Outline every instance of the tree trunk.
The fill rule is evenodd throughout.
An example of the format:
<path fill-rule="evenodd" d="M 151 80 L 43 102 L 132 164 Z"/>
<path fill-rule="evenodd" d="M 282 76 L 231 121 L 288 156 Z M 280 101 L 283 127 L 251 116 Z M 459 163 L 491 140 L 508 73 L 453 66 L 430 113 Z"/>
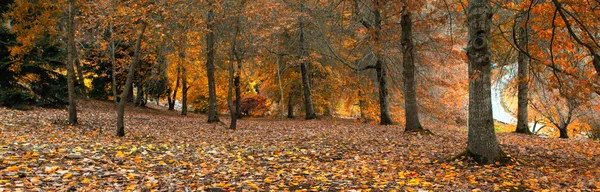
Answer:
<path fill-rule="evenodd" d="M 74 38 L 75 34 L 74 23 L 75 8 L 74 4 L 74 0 L 69 0 L 68 3 L 69 12 L 68 10 L 67 33 L 67 66 L 68 72 L 67 70 L 68 88 L 68 98 L 69 102 L 68 113 L 68 122 L 73 125 L 78 123 L 77 121 L 76 98 L 74 76 L 75 71 L 74 69 L 75 49 L 74 42 L 75 44 Z"/>
<path fill-rule="evenodd" d="M 135 105 L 139 107 L 142 107 L 144 103 L 144 89 L 142 85 L 138 85 L 137 88 L 137 93 L 136 98 Z"/>
<path fill-rule="evenodd" d="M 568 135 L 568 131 L 567 126 L 562 126 L 560 127 L 559 128 L 559 138 L 569 138 Z"/>
<path fill-rule="evenodd" d="M 128 98 L 129 94 L 132 89 L 132 83 L 135 73 L 137 66 L 139 63 L 140 52 L 140 48 L 142 40 L 146 27 L 146 23 L 142 22 L 141 30 L 137 38 L 134 51 L 134 57 L 130 67 L 121 98 Z M 121 99 L 118 106 L 118 116 L 117 123 L 116 136 L 121 137 L 125 136 L 124 125 L 124 110 L 126 101 L 125 99 Z"/>
<path fill-rule="evenodd" d="M 241 75 L 242 65 L 242 61 L 241 57 L 238 56 L 237 61 L 238 66 L 237 68 L 236 75 L 234 79 L 235 93 L 236 98 L 235 107 L 236 117 L 239 119 L 243 118 L 242 117 L 241 110 L 240 112 L 241 106 L 241 89 L 240 85 Z"/>
<path fill-rule="evenodd" d="M 377 75 L 378 85 L 379 83 L 379 94 L 380 116 L 380 125 L 388 125 L 393 124 L 389 110 L 388 92 L 387 85 L 387 73 L 383 59 L 380 50 L 376 50 L 377 54 L 376 55 L 377 59 L 375 67 Z M 380 46 L 380 36 L 382 24 L 381 17 L 381 13 L 379 9 L 380 7 L 380 2 L 376 1 L 375 8 L 373 12 L 375 16 L 374 21 L 374 27 L 371 29 L 374 30 L 374 41 L 376 46 Z"/>
<path fill-rule="evenodd" d="M 517 127 L 515 132 L 520 133 L 528 134 L 532 134 L 529 128 L 528 123 L 528 94 L 529 72 L 529 64 L 530 60 L 528 56 L 524 53 L 520 51 L 518 55 L 518 95 Z M 528 34 L 527 30 L 523 24 L 526 24 L 525 12 L 521 12 L 517 17 L 517 22 L 519 22 L 517 30 L 518 32 L 518 43 L 519 49 L 524 51 L 528 51 L 527 47 L 528 41 Z"/>
<path fill-rule="evenodd" d="M 317 118 L 316 117 L 316 115 L 314 111 L 314 108 L 311 95 L 311 90 L 310 81 L 309 79 L 310 73 L 308 70 L 306 61 L 308 56 L 306 50 L 306 41 L 304 35 L 304 24 L 302 20 L 302 18 L 300 18 L 300 50 L 300 54 L 303 60 L 300 66 L 301 68 L 302 84 L 304 96 L 305 112 L 307 121 L 308 120 Z"/>
<path fill-rule="evenodd" d="M 115 50 L 114 52 L 115 47 L 114 46 L 114 41 L 113 43 L 111 39 L 111 59 L 110 57 L 111 61 L 111 87 L 113 95 L 113 101 L 115 105 L 115 107 L 118 105 L 119 99 L 117 94 L 116 73 Z"/>
<path fill-rule="evenodd" d="M 186 116 L 188 111 L 187 106 L 187 89 L 188 91 L 187 82 L 187 75 L 185 55 L 185 40 L 183 40 L 180 44 L 180 49 L 179 56 L 181 68 L 181 72 L 182 90 L 182 100 L 181 98 L 182 104 L 181 115 Z"/>
<path fill-rule="evenodd" d="M 189 86 L 188 88 L 187 81 L 187 74 L 186 69 L 184 66 L 182 69 L 182 108 L 181 115 L 186 116 L 188 111 L 187 100 L 187 93 Z"/>
<path fill-rule="evenodd" d="M 208 123 L 214 123 L 219 122 L 217 111 L 217 105 L 216 92 L 214 72 L 215 71 L 214 60 L 215 55 L 214 44 L 214 30 L 213 25 L 215 14 L 214 10 L 212 6 L 208 14 L 207 23 L 207 28 L 209 31 L 207 35 L 207 61 L 206 63 L 209 92 L 208 111 Z"/>
<path fill-rule="evenodd" d="M 405 119 L 406 123 L 405 127 L 405 131 L 420 131 L 424 130 L 419 120 L 418 109 L 418 105 L 416 97 L 415 67 L 414 60 L 415 52 L 413 43 L 412 38 L 412 25 L 411 14 L 408 10 L 408 6 L 404 6 L 404 11 L 401 18 L 402 34 L 403 67 L 405 104 Z"/>
<path fill-rule="evenodd" d="M 294 87 L 292 86 L 289 91 L 288 94 L 288 109 L 287 118 L 289 119 L 293 119 L 295 118 L 294 111 L 294 96 L 293 98 L 294 92 L 293 94 Z"/>
<path fill-rule="evenodd" d="M 278 53 L 276 62 L 277 70 L 278 85 L 280 94 L 280 100 L 279 102 L 281 110 L 280 113 L 281 120 L 283 120 L 284 114 L 284 108 L 285 110 L 284 101 L 284 95 L 283 88 L 281 80 L 282 73 L 283 73 L 281 65 L 281 60 L 283 56 L 280 53 L 279 55 Z"/>
<path fill-rule="evenodd" d="M 385 68 L 383 65 L 383 61 L 379 57 L 378 55 L 378 59 L 376 63 L 376 67 L 377 77 L 379 85 L 379 95 L 380 117 L 380 125 L 389 125 L 393 124 L 389 110 L 388 92 L 387 87 L 386 73 L 387 73 Z"/>
<path fill-rule="evenodd" d="M 179 88 L 180 81 L 181 75 L 181 66 L 178 64 L 176 68 L 176 82 L 175 87 L 173 91 L 172 98 L 169 98 L 169 109 L 167 110 L 174 110 L 175 105 L 177 96 L 177 92 Z"/>
<path fill-rule="evenodd" d="M 129 89 L 127 97 L 123 97 L 125 98 L 124 100 L 128 103 L 134 104 L 134 95 L 133 88 Z M 134 76 L 135 78 L 135 73 Z"/>
<path fill-rule="evenodd" d="M 469 101 L 468 138 L 467 155 L 472 156 L 476 162 L 483 164 L 490 164 L 504 159 L 504 154 L 499 147 L 494 128 L 494 123 L 492 115 L 491 90 L 491 65 L 490 48 L 488 37 L 490 35 L 491 19 L 492 14 L 489 1 L 485 0 L 469 0 L 468 5 L 468 15 L 467 19 L 469 34 L 469 43 L 467 49 L 467 53 L 469 65 L 468 69 L 469 77 Z"/>
<path fill-rule="evenodd" d="M 358 91 L 359 107 L 360 113 L 360 117 L 364 122 L 368 122 L 369 120 L 365 113 L 364 113 L 366 106 L 366 100 L 365 102 L 364 97 L 361 90 L 360 91 L 360 87 Z"/>
<path fill-rule="evenodd" d="M 110 42 L 110 56 L 109 54 L 111 65 L 111 74 L 112 72 L 111 79 L 111 87 L 113 95 L 113 101 L 116 108 L 118 105 L 119 100 L 117 92 L 116 73 L 116 54 L 115 56 L 116 49 L 114 41 L 114 32 L 112 20 L 109 21 Z M 112 12 L 114 11 L 114 7 L 112 7 L 109 16 L 112 17 Z"/>
<path fill-rule="evenodd" d="M 236 29 L 235 34 L 231 42 L 231 47 L 230 58 L 228 68 L 229 74 L 228 83 L 228 87 L 227 102 L 230 113 L 230 120 L 231 118 L 229 129 L 236 130 L 237 114 L 235 107 L 233 103 L 233 98 L 234 76 L 234 59 L 236 48 L 236 41 L 239 28 L 238 29 L 239 23 L 236 27 Z"/>

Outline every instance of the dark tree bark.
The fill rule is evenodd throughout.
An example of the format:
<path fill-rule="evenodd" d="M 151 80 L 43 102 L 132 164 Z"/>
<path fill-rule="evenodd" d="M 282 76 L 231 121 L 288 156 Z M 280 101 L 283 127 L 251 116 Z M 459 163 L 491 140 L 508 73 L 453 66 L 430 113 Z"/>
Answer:
<path fill-rule="evenodd" d="M 183 67 L 182 70 L 182 108 L 181 115 L 186 116 L 188 111 L 187 100 L 187 92 L 189 88 L 187 85 L 187 73 L 185 67 Z"/>
<path fill-rule="evenodd" d="M 186 55 L 185 50 L 184 42 L 183 41 L 180 45 L 180 49 L 179 57 L 181 65 L 181 71 L 182 91 L 182 108 L 181 115 L 186 116 L 188 111 L 187 106 L 187 92 L 188 88 L 187 83 L 187 72 L 185 64 L 185 53 Z"/>
<path fill-rule="evenodd" d="M 214 72 L 215 71 L 214 60 L 215 55 L 214 44 L 214 29 L 213 25 L 215 14 L 214 9 L 211 7 L 208 14 L 207 23 L 207 28 L 209 31 L 207 35 L 207 61 L 206 63 L 209 92 L 208 113 L 208 123 L 213 123 L 220 122 L 217 112 L 217 105 L 216 92 Z M 213 5 L 208 5 L 211 6 Z"/>
<path fill-rule="evenodd" d="M 230 124 L 229 129 L 235 130 L 236 129 L 237 121 L 237 113 L 236 106 L 234 106 L 233 101 L 233 95 L 235 79 L 234 63 L 236 55 L 237 35 L 238 37 L 239 32 L 240 18 L 238 18 L 238 19 L 235 26 L 235 31 L 230 43 L 231 43 L 231 47 L 230 58 L 228 68 L 229 73 L 228 84 L 228 91 L 227 100 L 228 106 L 230 113 Z"/>
<path fill-rule="evenodd" d="M 135 72 L 139 63 L 140 52 L 140 48 L 143 37 L 146 27 L 146 23 L 142 21 L 141 31 L 138 35 L 135 46 L 134 53 L 134 57 L 129 69 L 128 74 L 123 92 L 121 98 L 128 98 L 129 94 L 132 89 L 132 82 L 135 75 Z M 125 136 L 124 125 L 124 112 L 125 105 L 127 101 L 125 99 L 121 99 L 118 106 L 118 112 L 116 132 L 116 136 L 121 137 Z"/>
<path fill-rule="evenodd" d="M 128 103 L 134 104 L 134 95 L 133 88 L 131 89 L 129 89 L 127 97 L 123 97 L 127 104 Z"/>
<path fill-rule="evenodd" d="M 237 61 L 238 66 L 237 68 L 236 75 L 234 79 L 235 92 L 236 96 L 235 101 L 236 99 L 235 105 L 235 107 L 236 117 L 239 119 L 243 118 L 240 110 L 241 108 L 241 87 L 240 83 L 242 66 L 242 61 L 241 56 L 238 56 Z"/>
<path fill-rule="evenodd" d="M 287 118 L 289 119 L 293 119 L 295 118 L 294 111 L 294 87 L 293 84 L 288 93 L 288 109 Z"/>
<path fill-rule="evenodd" d="M 494 123 L 492 115 L 491 90 L 491 49 L 488 38 L 490 34 L 491 20 L 492 15 L 490 2 L 487 0 L 469 0 L 468 5 L 468 15 L 467 19 L 469 34 L 469 43 L 467 49 L 467 53 L 469 65 L 468 69 L 469 77 L 469 101 L 468 138 L 467 155 L 473 157 L 478 163 L 487 164 L 493 163 L 504 159 L 504 154 L 499 147 L 494 128 Z"/>
<path fill-rule="evenodd" d="M 376 63 L 376 69 L 377 77 L 379 85 L 379 94 L 380 116 L 380 125 L 389 125 L 393 124 L 389 110 L 388 92 L 387 85 L 387 80 L 386 78 L 387 72 L 381 59 L 378 59 Z"/>
<path fill-rule="evenodd" d="M 375 69 L 377 74 L 377 79 L 379 87 L 379 96 L 380 118 L 380 125 L 389 125 L 393 123 L 389 110 L 388 92 L 387 85 L 387 73 L 383 57 L 380 49 L 375 50 L 377 60 L 375 65 L 370 65 L 360 69 L 357 69 L 360 71 L 368 69 Z M 353 3 L 354 9 L 360 23 L 367 29 L 372 32 L 373 40 L 376 47 L 380 47 L 380 36 L 382 25 L 381 10 L 380 12 L 381 5 L 381 1 L 374 1 L 374 6 L 371 8 L 369 8 L 369 12 L 373 14 L 374 19 L 371 23 L 363 17 L 360 12 L 358 0 L 354 0 Z"/>
<path fill-rule="evenodd" d="M 77 121 L 76 98 L 74 76 L 75 71 L 74 69 L 75 49 L 74 40 L 75 32 L 74 25 L 75 9 L 74 0 L 69 0 L 68 3 L 69 12 L 68 10 L 67 31 L 67 44 L 66 42 L 67 50 L 67 65 L 68 95 L 69 104 L 68 109 L 68 122 L 73 125 L 78 123 Z"/>
<path fill-rule="evenodd" d="M 304 35 L 304 23 L 302 18 L 300 18 L 299 26 L 300 30 L 300 55 L 303 60 L 300 66 L 301 69 L 302 83 L 304 99 L 305 111 L 306 119 L 308 120 L 317 118 L 314 110 L 314 106 L 312 101 L 310 81 L 309 76 L 310 76 L 310 72 L 307 67 L 307 59 L 308 55 L 306 49 L 306 41 Z"/>
<path fill-rule="evenodd" d="M 420 131 L 424 130 L 419 120 L 418 109 L 418 105 L 416 97 L 415 67 L 414 60 L 415 51 L 412 39 L 412 26 L 411 13 L 407 10 L 408 8 L 405 3 L 404 9 L 401 20 L 402 32 L 402 39 L 403 63 L 403 67 L 405 103 L 405 118 L 406 122 L 405 131 Z"/>
<path fill-rule="evenodd" d="M 176 82 L 171 98 L 171 95 L 168 96 L 168 106 L 169 104 L 168 110 L 173 111 L 175 106 L 177 95 L 177 90 L 178 92 L 181 76 L 181 67 L 178 63 L 178 65 L 176 68 Z M 172 91 L 169 91 L 169 95 L 170 93 Z M 170 87 L 169 88 L 170 90 Z"/>
<path fill-rule="evenodd" d="M 558 128 L 559 130 L 559 138 L 569 138 L 568 133 L 567 125 L 562 125 Z"/>
<path fill-rule="evenodd" d="M 530 58 L 523 51 L 527 52 L 528 50 L 527 46 L 528 42 L 528 30 L 525 26 L 527 13 L 521 12 L 517 17 L 517 21 L 520 25 L 517 27 L 518 35 L 518 45 L 521 50 L 518 55 L 518 96 L 517 126 L 515 132 L 520 133 L 528 134 L 532 134 L 529 128 L 528 123 L 528 94 L 529 72 L 529 68 Z"/>

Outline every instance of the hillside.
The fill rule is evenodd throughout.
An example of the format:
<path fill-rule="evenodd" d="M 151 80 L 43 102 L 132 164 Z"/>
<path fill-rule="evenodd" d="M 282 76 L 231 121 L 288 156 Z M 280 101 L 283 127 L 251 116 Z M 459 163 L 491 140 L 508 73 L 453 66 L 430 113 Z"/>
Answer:
<path fill-rule="evenodd" d="M 239 121 L 238 130 L 231 131 L 218 124 L 207 124 L 205 115 L 191 114 L 185 118 L 161 108 L 150 109 L 128 108 L 126 114 L 126 138 L 114 137 L 114 123 L 117 116 L 111 102 L 93 101 L 81 101 L 79 107 L 80 126 L 67 126 L 65 109 L 37 109 L 22 111 L 0 108 L 0 191 L 25 190 L 41 191 L 75 189 L 80 191 L 97 190 L 127 190 L 146 191 L 150 189 L 162 191 L 173 190 L 181 191 L 198 190 L 217 191 L 240 190 L 274 191 L 295 190 L 329 191 L 369 189 L 376 191 L 403 190 L 407 191 L 422 190 L 446 191 L 459 190 L 532 190 L 536 191 L 574 189 L 600 190 L 600 142 L 566 139 L 551 139 L 507 133 L 498 134 L 502 149 L 512 157 L 513 161 L 507 165 L 478 166 L 470 161 L 450 160 L 466 148 L 467 128 L 426 125 L 435 135 L 405 134 L 401 126 L 377 126 L 345 121 L 325 120 L 297 120 L 243 119 Z"/>

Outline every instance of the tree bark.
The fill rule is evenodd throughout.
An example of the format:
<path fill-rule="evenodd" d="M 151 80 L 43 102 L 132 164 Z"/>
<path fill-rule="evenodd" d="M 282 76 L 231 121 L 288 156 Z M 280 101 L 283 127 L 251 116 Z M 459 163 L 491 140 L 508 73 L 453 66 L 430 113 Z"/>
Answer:
<path fill-rule="evenodd" d="M 235 77 L 234 64 L 236 53 L 237 38 L 239 31 L 239 23 L 240 21 L 238 17 L 238 19 L 235 28 L 234 36 L 231 40 L 231 47 L 230 58 L 228 68 L 229 73 L 228 84 L 228 91 L 227 100 L 228 106 L 230 113 L 230 124 L 229 129 L 235 130 L 236 129 L 237 119 L 237 115 L 236 106 L 234 106 L 233 101 L 234 82 Z"/>
<path fill-rule="evenodd" d="M 530 58 L 524 53 L 520 51 L 518 55 L 518 96 L 518 101 L 517 122 L 516 133 L 533 134 L 529 128 L 528 123 L 528 94 L 529 72 L 529 68 Z M 517 30 L 518 32 L 518 43 L 519 49 L 524 51 L 528 51 L 527 47 L 528 41 L 528 30 L 525 26 L 527 21 L 525 20 L 526 14 L 525 12 L 521 12 L 517 17 L 518 26 Z"/>
<path fill-rule="evenodd" d="M 137 93 L 136 98 L 135 105 L 139 107 L 143 107 L 144 105 L 144 100 L 145 98 L 144 93 L 144 89 L 142 85 L 141 84 L 137 86 Z"/>
<path fill-rule="evenodd" d="M 567 125 L 563 125 L 559 127 L 559 138 L 569 138 L 568 133 Z"/>
<path fill-rule="evenodd" d="M 292 86 L 289 91 L 288 94 L 288 109 L 287 118 L 289 119 L 293 119 L 295 118 L 294 111 L 294 91 L 294 87 Z"/>
<path fill-rule="evenodd" d="M 182 91 L 182 106 L 181 115 L 186 116 L 188 111 L 187 106 L 187 92 L 188 88 L 187 83 L 187 72 L 185 62 L 185 53 L 185 48 L 184 41 L 182 41 L 180 45 L 180 49 L 179 56 L 181 67 L 181 71 Z"/>
<path fill-rule="evenodd" d="M 75 8 L 74 4 L 74 0 L 69 0 L 68 3 L 69 12 L 68 10 L 67 33 L 67 66 L 68 72 L 67 70 L 68 88 L 68 98 L 69 102 L 68 111 L 68 120 L 70 124 L 77 124 L 76 96 L 75 89 L 74 75 L 75 71 L 74 70 L 75 49 L 74 42 L 75 44 L 74 38 L 75 34 L 74 23 Z"/>
<path fill-rule="evenodd" d="M 280 100 L 279 102 L 281 110 L 280 119 L 283 120 L 284 114 L 284 108 L 285 110 L 284 101 L 284 93 L 281 78 L 283 71 L 281 65 L 281 61 L 283 56 L 280 53 L 279 55 L 278 53 L 276 62 L 277 70 L 278 85 L 280 94 Z"/>
<path fill-rule="evenodd" d="M 179 63 L 176 67 L 176 82 L 175 87 L 172 94 L 172 99 L 170 95 L 169 94 L 168 102 L 169 106 L 168 110 L 173 111 L 175 106 L 177 95 L 177 90 L 178 92 L 181 76 L 181 67 Z"/>
<path fill-rule="evenodd" d="M 217 105 L 216 92 L 214 72 L 215 71 L 214 60 L 215 55 L 214 44 L 214 29 L 213 25 L 215 15 L 214 8 L 210 8 L 207 18 L 207 28 L 209 31 L 207 35 L 207 61 L 206 63 L 209 92 L 208 113 L 208 123 L 214 123 L 219 122 L 217 111 Z"/>
<path fill-rule="evenodd" d="M 309 77 L 310 73 L 308 70 L 306 61 L 308 56 L 306 49 L 306 41 L 304 35 L 304 25 L 303 20 L 301 17 L 299 26 L 300 30 L 300 54 L 302 58 L 302 62 L 300 66 L 301 68 L 302 84 L 304 96 L 305 111 L 306 119 L 308 120 L 317 118 L 314 110 L 314 106 L 312 101 L 310 81 Z"/>
<path fill-rule="evenodd" d="M 418 109 L 418 105 L 416 97 L 415 67 L 414 61 L 414 57 L 415 53 L 414 46 L 412 39 L 412 25 L 411 14 L 408 10 L 405 2 L 404 11 L 401 18 L 402 34 L 402 40 L 403 62 L 403 66 L 405 105 L 405 131 L 420 131 L 424 130 L 419 120 Z"/>
<path fill-rule="evenodd" d="M 113 101 L 115 105 L 115 108 L 118 104 L 119 100 L 117 93 L 116 75 L 116 65 L 114 51 L 114 43 L 110 43 L 113 44 L 111 50 L 111 87 L 113 95 Z"/>
<path fill-rule="evenodd" d="M 109 31 L 110 33 L 109 56 L 111 64 L 111 90 L 112 90 L 114 106 L 117 107 L 118 105 L 119 100 L 117 92 L 116 73 L 116 57 L 115 59 L 116 48 L 114 40 L 114 32 L 112 20 L 112 14 L 114 10 L 114 6 L 110 8 L 109 17 Z"/>
<path fill-rule="evenodd" d="M 238 66 L 237 68 L 236 75 L 234 79 L 235 92 L 236 96 L 235 101 L 236 99 L 235 105 L 235 107 L 236 117 L 239 119 L 243 118 L 240 110 L 241 108 L 241 89 L 240 85 L 242 65 L 242 60 L 240 56 L 238 56 L 237 61 Z"/>
<path fill-rule="evenodd" d="M 377 77 L 379 85 L 379 95 L 380 117 L 380 125 L 389 125 L 393 124 L 389 110 L 388 92 L 387 88 L 387 84 L 386 75 L 387 71 L 383 65 L 383 61 L 378 57 L 376 64 L 376 69 Z"/>
<path fill-rule="evenodd" d="M 129 94 L 132 89 L 132 82 L 135 75 L 136 68 L 139 63 L 140 52 L 140 48 L 143 37 L 146 27 L 146 23 L 142 21 L 141 31 L 138 35 L 135 46 L 134 53 L 134 57 L 130 67 L 121 98 L 128 98 Z M 121 137 L 125 137 L 124 124 L 124 110 L 126 101 L 125 99 L 121 99 L 118 106 L 118 112 L 116 132 L 116 136 Z"/>
<path fill-rule="evenodd" d="M 468 139 L 467 154 L 480 164 L 490 164 L 504 159 L 504 154 L 499 147 L 494 128 L 494 123 L 492 115 L 491 90 L 491 65 L 490 48 L 488 37 L 490 35 L 491 19 L 492 15 L 489 0 L 468 0 L 468 15 L 467 19 L 469 34 L 469 43 L 467 49 L 467 53 L 469 65 L 468 69 L 469 77 L 469 100 Z"/>

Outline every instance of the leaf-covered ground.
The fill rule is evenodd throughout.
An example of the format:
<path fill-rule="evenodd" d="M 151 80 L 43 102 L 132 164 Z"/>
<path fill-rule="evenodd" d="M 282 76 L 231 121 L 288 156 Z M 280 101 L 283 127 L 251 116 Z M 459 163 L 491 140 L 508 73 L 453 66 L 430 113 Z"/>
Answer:
<path fill-rule="evenodd" d="M 284 121 L 259 119 L 239 121 L 239 129 L 231 132 L 220 125 L 207 124 L 205 115 L 192 114 L 186 117 L 160 109 L 127 108 L 126 125 L 127 138 L 113 137 L 116 115 L 110 102 L 84 101 L 78 107 L 80 126 L 66 126 L 66 111 L 58 109 L 38 109 L 23 111 L 0 108 L 0 191 L 96 190 L 175 191 L 289 191 L 303 190 L 314 191 L 347 191 L 351 190 L 398 191 L 428 190 L 439 191 L 462 190 L 535 190 L 582 189 L 592 191 L 600 191 L 600 143 L 592 141 L 546 139 L 508 133 L 498 134 L 502 148 L 516 160 L 508 166 L 478 166 L 468 161 L 448 160 L 466 148 L 466 129 L 442 126 L 428 127 L 436 135 L 404 134 L 402 126 L 376 126 L 346 121 L 326 120 L 288 120 Z"/>

